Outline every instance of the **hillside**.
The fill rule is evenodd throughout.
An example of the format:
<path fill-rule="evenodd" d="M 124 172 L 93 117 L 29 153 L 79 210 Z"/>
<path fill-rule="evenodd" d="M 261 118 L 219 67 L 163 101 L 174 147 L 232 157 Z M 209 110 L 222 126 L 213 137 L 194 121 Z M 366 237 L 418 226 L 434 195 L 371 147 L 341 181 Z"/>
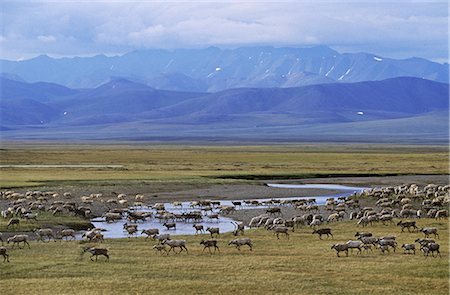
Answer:
<path fill-rule="evenodd" d="M 79 139 L 152 139 L 160 138 L 181 139 L 213 139 L 290 140 L 348 140 L 378 141 L 389 140 L 426 141 L 430 139 L 436 142 L 448 141 L 449 85 L 419 78 L 401 77 L 381 81 L 323 84 L 292 88 L 246 88 L 232 89 L 214 93 L 199 93 L 158 90 L 145 85 L 122 79 L 117 79 L 92 89 L 73 90 L 58 85 L 37 83 L 30 84 L 2 78 L 2 84 L 8 85 L 7 90 L 2 87 L 0 103 L 2 137 L 6 138 Z M 46 93 L 41 90 L 45 84 Z"/>
<path fill-rule="evenodd" d="M 380 119 L 405 116 L 439 110 L 448 109 L 448 84 L 438 83 L 422 79 L 410 78 L 396 78 L 377 82 L 366 82 L 339 84 L 339 83 L 307 86 L 296 88 L 252 88 L 234 89 L 207 95 L 162 108 L 150 113 L 153 118 L 157 117 L 198 116 L 206 115 L 211 116 L 222 116 L 264 112 L 272 114 L 298 114 L 299 118 L 305 115 L 310 117 L 317 112 L 317 118 L 321 117 L 320 113 L 340 114 L 352 117 L 362 112 L 358 120 L 368 116 L 373 119 L 377 117 Z"/>

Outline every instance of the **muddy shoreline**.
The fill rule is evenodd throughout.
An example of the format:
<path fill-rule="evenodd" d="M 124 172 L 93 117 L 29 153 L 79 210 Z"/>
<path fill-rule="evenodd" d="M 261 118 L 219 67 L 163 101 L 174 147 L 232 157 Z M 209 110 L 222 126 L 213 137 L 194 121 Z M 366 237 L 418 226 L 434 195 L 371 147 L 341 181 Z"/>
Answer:
<path fill-rule="evenodd" d="M 431 183 L 439 185 L 449 184 L 449 175 L 407 175 L 403 176 L 361 177 L 341 177 L 321 178 L 301 179 L 256 181 L 250 184 L 218 184 L 208 185 L 173 183 L 152 183 L 105 185 L 93 185 L 89 186 L 83 185 L 62 185 L 46 187 L 15 189 L 15 191 L 24 193 L 28 190 L 53 191 L 61 195 L 65 192 L 70 192 L 72 197 L 63 199 L 67 201 L 81 202 L 80 196 L 87 196 L 93 193 L 102 193 L 104 202 L 108 199 L 115 198 L 118 194 L 123 193 L 127 195 L 127 199 L 132 203 L 136 194 L 145 194 L 144 204 L 153 204 L 158 202 L 188 201 L 201 199 L 222 200 L 243 200 L 269 198 L 304 197 L 311 197 L 323 195 L 332 195 L 341 193 L 344 191 L 315 188 L 298 188 L 292 189 L 270 187 L 264 184 L 271 183 L 300 184 L 336 184 L 360 187 L 392 186 L 415 183 L 422 186 Z M 5 209 L 10 202 L 9 200 L 0 200 L 0 208 Z M 93 211 L 102 211 L 108 208 L 100 203 L 98 208 L 93 208 Z"/>
<path fill-rule="evenodd" d="M 105 202 L 107 199 L 116 198 L 117 192 L 122 192 L 127 194 L 129 202 L 129 206 L 133 204 L 135 194 L 142 193 L 146 196 L 143 203 L 146 205 L 151 204 L 178 201 L 192 201 L 201 199 L 222 200 L 241 200 L 271 198 L 302 197 L 310 197 L 332 195 L 343 193 L 345 191 L 314 188 L 278 188 L 270 187 L 265 184 L 270 183 L 301 184 L 336 184 L 360 187 L 393 186 L 411 183 L 415 183 L 422 185 L 433 183 L 440 185 L 444 185 L 449 183 L 449 175 L 417 175 L 415 176 L 364 177 L 352 177 L 320 178 L 293 180 L 267 180 L 258 182 L 254 184 L 234 184 L 212 185 L 204 187 L 189 187 L 182 190 L 183 186 L 168 187 L 168 191 L 159 191 L 157 194 L 150 191 L 134 191 L 133 188 L 121 187 L 114 187 L 114 191 L 105 189 L 99 190 L 83 191 L 89 188 L 72 191 L 70 187 L 50 188 L 48 189 L 63 194 L 64 191 L 73 192 L 71 198 L 64 198 L 65 201 L 74 201 L 81 205 L 80 194 L 87 195 L 90 193 L 97 193 L 100 191 L 103 195 L 99 202 L 95 202 L 91 207 L 94 216 L 100 216 L 110 209 Z M 224 216 L 248 224 L 251 218 L 260 214 L 265 213 L 265 209 L 247 209 L 243 208 Z M 289 218 L 299 213 L 292 207 L 282 207 L 283 218 Z M 0 202 L 0 209 L 4 210 L 8 207 L 11 201 L 2 199 Z M 19 231 L 13 231 L 9 232 L 4 232 L 5 238 L 13 234 L 22 233 Z M 62 229 L 61 225 L 47 225 L 55 230 Z M 322 205 L 320 209 L 321 214 L 327 215 Z M 27 190 L 16 190 L 19 192 L 24 192 Z M 162 187 L 158 185 L 158 191 Z M 177 188 L 171 191 L 170 188 Z"/>
<path fill-rule="evenodd" d="M 324 195 L 332 195 L 341 193 L 344 191 L 313 188 L 298 188 L 292 189 L 268 187 L 264 184 L 271 183 L 296 184 L 336 184 L 361 187 L 394 186 L 405 184 L 415 183 L 419 185 L 425 185 L 431 183 L 442 185 L 449 184 L 449 175 L 409 175 L 407 176 L 360 177 L 313 178 L 309 179 L 270 180 L 259 181 L 255 184 L 234 184 L 214 185 L 204 188 L 189 189 L 158 193 L 154 200 L 160 202 L 183 201 L 202 199 L 243 200 L 247 199 L 264 198 L 309 197 Z"/>

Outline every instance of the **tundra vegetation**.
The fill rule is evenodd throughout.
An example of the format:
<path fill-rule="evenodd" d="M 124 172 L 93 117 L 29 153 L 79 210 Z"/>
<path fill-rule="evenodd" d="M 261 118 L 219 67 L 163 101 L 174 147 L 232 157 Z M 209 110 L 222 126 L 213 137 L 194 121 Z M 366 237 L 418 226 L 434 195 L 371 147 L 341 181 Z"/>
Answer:
<path fill-rule="evenodd" d="M 406 193 L 378 190 L 369 191 L 366 196 L 328 205 L 334 216 L 328 220 L 312 202 L 297 205 L 299 215 L 291 220 L 284 220 L 282 212 L 269 212 L 252 221 L 252 228 L 237 236 L 232 233 L 222 233 L 214 237 L 221 249 L 214 255 L 205 255 L 202 240 L 211 240 L 211 231 L 189 236 L 173 236 L 148 232 L 152 239 L 144 237 L 117 239 L 103 239 L 101 232 L 95 229 L 85 233 L 83 240 L 42 243 L 31 239 L 19 246 L 12 247 L 14 241 L 7 242 L 6 235 L 17 230 L 7 227 L 8 218 L 0 218 L 0 228 L 10 263 L 0 263 L 0 282 L 3 294 L 108 294 L 162 294 L 166 293 L 209 294 L 213 291 L 228 294 L 410 294 L 448 294 L 449 261 L 448 202 L 444 204 L 432 188 L 419 194 L 413 187 L 408 187 L 423 204 L 418 207 L 416 199 L 392 197 Z M 75 165 L 80 163 L 117 164 L 121 167 L 85 168 L 13 167 L 1 168 L 0 186 L 4 188 L 34 186 L 57 187 L 104 186 L 113 185 L 118 191 L 126 185 L 141 183 L 161 183 L 161 190 L 189 187 L 199 187 L 215 183 L 221 184 L 246 182 L 266 178 L 299 178 L 330 175 L 373 175 L 414 173 L 433 174 L 448 173 L 448 149 L 439 147 L 392 147 L 338 146 L 204 147 L 154 146 L 115 147 L 67 146 L 63 149 L 58 146 L 15 148 L 6 147 L 0 151 L 0 164 L 26 164 Z M 70 214 L 56 210 L 41 212 L 31 220 L 20 218 L 18 230 L 31 231 L 38 228 L 46 228 L 48 224 L 60 224 L 69 229 L 80 229 L 76 224 L 89 224 L 90 207 L 98 196 L 86 196 Z M 119 195 L 104 203 L 118 210 L 110 213 L 122 213 L 131 202 L 130 196 Z M 336 258 L 336 251 L 329 249 L 336 244 L 354 248 Z M 333 235 L 321 240 L 312 232 L 329 227 Z M 358 201 L 364 202 L 366 197 L 378 202 L 374 207 L 356 207 Z M 405 229 L 397 225 L 399 221 L 415 221 L 417 228 Z M 280 227 L 287 236 L 276 239 L 273 235 Z M 128 215 L 133 223 L 148 216 Z M 154 217 L 161 217 L 161 224 L 170 222 L 163 213 Z M 198 224 L 197 215 L 184 217 Z M 133 196 L 133 202 L 142 203 L 146 199 Z M 411 252 L 411 244 L 415 244 L 416 255 L 405 255 Z M 227 214 L 230 208 L 221 208 L 220 214 Z M 243 242 L 251 240 L 252 250 Z M 61 194 L 55 200 L 71 197 Z M 153 210 L 165 210 L 159 204 Z M 86 251 L 95 256 L 83 255 Z M 207 210 L 208 216 L 216 215 Z"/>
<path fill-rule="evenodd" d="M 75 216 L 72 216 L 67 214 L 59 216 L 54 216 L 50 213 L 46 212 L 43 212 L 38 214 L 38 220 L 34 223 L 28 223 L 25 221 L 21 220 L 19 227 L 13 228 L 7 226 L 9 220 L 0 217 L 0 232 L 17 231 L 31 231 L 37 228 L 42 228 L 47 225 L 51 224 L 55 224 L 75 229 L 80 230 L 86 229 L 92 226 L 89 220 Z"/>
<path fill-rule="evenodd" d="M 0 152 L 0 165 L 5 165 L 1 169 L 0 188 L 13 188 L 29 186 L 79 185 L 90 186 L 98 184 L 120 186 L 142 185 L 143 181 L 155 185 L 160 184 L 160 190 L 184 189 L 187 185 L 197 187 L 216 183 L 249 182 L 255 179 L 272 179 L 301 178 L 330 175 L 438 174 L 448 174 L 448 149 L 444 146 L 396 146 L 382 145 L 378 146 L 352 145 L 320 145 L 238 146 L 193 146 L 171 145 L 88 145 L 14 144 L 3 143 Z M 95 164 L 100 166 L 87 167 L 81 166 L 64 167 L 64 165 Z M 44 165 L 62 165 L 58 167 Z"/>
<path fill-rule="evenodd" d="M 104 243 L 91 244 L 81 241 L 72 241 L 60 243 L 41 243 L 30 240 L 31 248 L 8 248 L 10 263 L 0 264 L 0 281 L 2 285 L 2 294 L 23 294 L 28 293 L 51 294 L 60 293 L 101 294 L 106 291 L 118 294 L 131 293 L 176 293 L 180 291 L 199 294 L 220 289 L 222 293 L 265 294 L 269 293 L 324 294 L 363 294 L 367 293 L 376 294 L 396 293 L 407 294 L 426 294 L 431 290 L 436 294 L 448 294 L 449 241 L 447 220 L 426 219 L 418 220 L 420 226 L 437 228 L 441 234 L 439 240 L 441 257 L 425 257 L 418 243 L 416 255 L 405 255 L 402 251 L 381 253 L 377 251 L 357 253 L 341 254 L 341 258 L 336 257 L 335 251 L 329 249 L 335 242 L 344 244 L 355 235 L 356 225 L 354 221 L 343 221 L 332 224 L 334 239 L 318 239 L 308 227 L 301 228 L 290 234 L 290 239 L 277 240 L 264 228 L 246 230 L 245 236 L 253 240 L 253 252 L 244 245 L 239 252 L 232 246 L 225 245 L 236 238 L 232 233 L 224 233 L 218 240 L 223 246 L 213 258 L 202 253 L 204 246 L 199 244 L 202 239 L 208 239 L 208 234 L 176 237 L 185 241 L 190 255 L 161 255 L 153 249 L 154 243 L 144 237 L 133 239 L 106 239 Z M 402 231 L 396 226 L 377 223 L 369 228 L 378 238 L 395 234 L 399 245 L 411 243 L 423 237 L 422 233 Z M 87 246 L 108 249 L 109 263 L 102 257 L 96 262 L 89 261 L 89 255 L 79 255 Z M 161 269 L 170 270 L 162 273 Z"/>

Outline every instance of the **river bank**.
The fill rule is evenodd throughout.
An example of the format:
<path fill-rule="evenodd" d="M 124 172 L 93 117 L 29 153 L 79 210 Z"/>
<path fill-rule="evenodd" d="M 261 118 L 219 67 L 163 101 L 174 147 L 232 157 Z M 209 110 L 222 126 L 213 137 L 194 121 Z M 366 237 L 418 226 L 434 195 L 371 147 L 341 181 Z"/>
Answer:
<path fill-rule="evenodd" d="M 407 183 L 416 183 L 420 185 L 424 185 L 430 183 L 434 183 L 439 185 L 448 184 L 448 175 L 413 175 L 409 176 L 371 177 L 320 178 L 295 180 L 269 180 L 263 181 L 253 184 L 233 184 L 213 185 L 203 188 L 190 189 L 162 192 L 155 194 L 148 192 L 143 192 L 145 197 L 143 203 L 145 205 L 151 205 L 157 203 L 171 203 L 175 201 L 182 201 L 186 202 L 209 199 L 228 202 L 232 200 L 268 199 L 277 198 L 312 198 L 320 196 L 331 196 L 348 195 L 350 191 L 343 189 L 339 189 L 339 186 L 326 189 L 319 187 L 281 188 L 268 186 L 267 183 L 301 184 L 328 184 L 349 185 L 353 187 L 373 187 L 380 186 L 399 185 Z M 100 216 L 112 208 L 118 206 L 112 206 L 106 202 L 109 199 L 117 199 L 117 191 L 122 192 L 127 192 L 128 205 L 133 205 L 135 192 L 130 192 L 128 187 L 116 188 L 116 191 L 101 190 L 102 196 L 90 205 L 93 217 Z M 265 208 L 249 208 L 243 207 L 233 212 L 225 217 L 248 224 L 251 218 L 265 212 Z M 288 218 L 298 215 L 298 211 L 291 207 L 287 206 L 283 206 L 282 211 L 284 218 Z M 61 220 L 65 216 L 60 216 L 57 220 L 58 222 L 54 224 L 49 220 L 40 226 L 53 228 L 56 230 L 61 227 Z M 68 198 L 64 199 L 68 202 L 75 202 L 82 206 L 79 192 L 75 192 Z M 10 206 L 10 200 L 0 200 L 0 209 L 4 210 Z M 62 195 L 68 188 L 62 188 L 56 192 Z M 7 231 L 11 234 L 20 232 L 7 230 L 2 226 L 2 231 Z M 322 206 L 320 209 L 320 214 L 327 214 Z M 92 193 L 98 193 L 99 191 L 86 192 L 86 196 Z M 368 201 L 366 205 L 372 205 Z M 32 224 L 27 224 L 28 228 Z"/>
<path fill-rule="evenodd" d="M 267 186 L 268 183 L 299 184 L 334 184 L 360 187 L 395 186 L 405 184 L 415 183 L 419 185 L 425 185 L 431 183 L 439 185 L 444 185 L 449 183 L 449 175 L 406 175 L 402 176 L 352 177 L 309 178 L 305 179 L 274 180 L 268 179 L 263 181 L 259 181 L 254 184 L 235 184 L 213 185 L 203 188 L 180 190 L 158 193 L 156 199 L 163 202 L 192 200 L 208 198 L 211 199 L 236 200 L 245 200 L 259 198 L 283 198 L 305 196 L 318 196 L 326 194 L 332 195 L 344 192 L 345 191 L 337 189 L 307 188 L 283 188 L 283 189 Z"/>

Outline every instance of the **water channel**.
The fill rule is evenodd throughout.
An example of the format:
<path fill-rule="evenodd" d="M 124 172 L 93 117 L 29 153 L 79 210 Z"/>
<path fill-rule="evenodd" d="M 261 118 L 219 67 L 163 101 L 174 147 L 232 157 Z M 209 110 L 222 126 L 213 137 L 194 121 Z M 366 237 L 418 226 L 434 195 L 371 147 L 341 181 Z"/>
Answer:
<path fill-rule="evenodd" d="M 315 198 L 317 205 L 324 205 L 327 198 L 336 198 L 344 196 L 348 196 L 356 192 L 361 191 L 366 188 L 326 184 L 267 184 L 268 186 L 281 189 L 312 188 L 330 190 L 340 190 L 342 193 L 317 196 L 302 196 L 286 198 L 276 198 L 276 200 L 287 200 L 308 199 Z M 169 233 L 172 235 L 188 235 L 195 234 L 195 230 L 193 227 L 194 222 L 176 222 L 176 229 L 167 230 L 159 220 L 155 219 L 148 219 L 144 222 L 138 222 L 139 236 L 142 229 L 159 228 L 160 234 Z M 103 235 L 107 238 L 122 238 L 127 237 L 127 233 L 123 229 L 123 224 L 127 221 L 124 219 L 116 222 L 108 223 L 102 218 L 92 219 L 92 223 L 95 227 L 104 229 Z M 205 229 L 208 227 L 219 227 L 221 232 L 229 232 L 234 230 L 233 219 L 221 215 L 218 220 L 211 220 L 206 217 L 199 223 L 203 225 Z M 165 210 L 174 213 L 180 213 L 193 210 L 190 206 L 190 202 L 182 202 L 182 207 L 175 206 L 171 203 L 165 203 Z M 235 209 L 245 209 L 268 208 L 267 202 L 273 199 L 251 199 L 259 201 L 260 205 L 245 205 L 241 199 L 235 201 L 242 201 L 243 206 Z M 154 212 L 154 210 L 146 208 L 130 208 L 139 212 Z M 219 200 L 221 205 L 233 205 L 231 200 Z"/>

